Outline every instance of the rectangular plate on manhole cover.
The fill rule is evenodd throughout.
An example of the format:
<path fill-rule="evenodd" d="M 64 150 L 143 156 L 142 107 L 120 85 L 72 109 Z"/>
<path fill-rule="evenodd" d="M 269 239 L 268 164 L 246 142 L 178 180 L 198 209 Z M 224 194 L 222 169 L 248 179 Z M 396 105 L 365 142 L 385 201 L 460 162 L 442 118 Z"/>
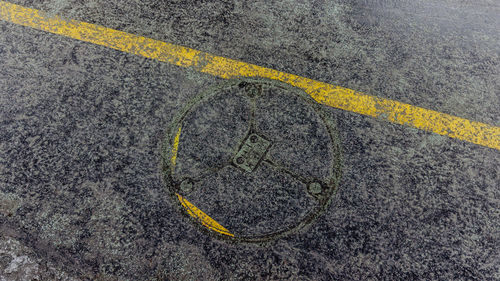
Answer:
<path fill-rule="evenodd" d="M 233 159 L 233 163 L 238 167 L 242 169 L 247 172 L 252 172 L 256 167 L 259 162 L 264 156 L 267 150 L 271 144 L 271 142 L 267 140 L 256 134 L 250 134 L 245 140 L 242 146 Z"/>

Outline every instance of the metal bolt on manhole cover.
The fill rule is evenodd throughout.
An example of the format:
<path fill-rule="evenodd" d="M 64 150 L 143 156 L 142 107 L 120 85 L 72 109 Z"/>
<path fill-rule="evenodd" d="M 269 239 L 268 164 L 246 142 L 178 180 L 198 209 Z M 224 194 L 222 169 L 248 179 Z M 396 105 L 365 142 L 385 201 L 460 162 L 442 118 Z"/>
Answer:
<path fill-rule="evenodd" d="M 170 193 L 182 212 L 186 214 L 193 222 L 217 237 L 242 242 L 264 242 L 288 235 L 313 222 L 328 206 L 337 188 L 340 177 L 340 145 L 335 125 L 322 110 L 321 106 L 303 91 L 286 84 L 270 80 L 245 78 L 227 81 L 211 88 L 192 99 L 170 124 L 162 151 L 163 159 L 162 170 L 165 181 Z"/>

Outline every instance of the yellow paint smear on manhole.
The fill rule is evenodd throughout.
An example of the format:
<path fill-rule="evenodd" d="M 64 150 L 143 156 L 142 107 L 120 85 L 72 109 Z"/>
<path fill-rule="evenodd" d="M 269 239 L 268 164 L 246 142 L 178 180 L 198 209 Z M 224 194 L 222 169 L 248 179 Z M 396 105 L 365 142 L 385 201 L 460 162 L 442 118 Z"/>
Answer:
<path fill-rule="evenodd" d="M 187 211 L 189 215 L 190 215 L 194 218 L 198 219 L 204 226 L 212 230 L 220 233 L 223 234 L 234 237 L 234 234 L 231 233 L 225 228 L 216 221 L 203 212 L 179 194 L 177 194 L 178 199 Z"/>
<path fill-rule="evenodd" d="M 201 224 L 210 229 L 219 233 L 234 237 L 234 235 L 228 230 L 198 208 L 182 196 L 176 192 L 178 199 L 189 215 L 198 220 Z M 179 127 L 178 132 L 177 132 L 172 146 L 171 167 L 171 172 L 173 175 L 176 162 L 178 149 L 182 127 Z"/>
<path fill-rule="evenodd" d="M 176 163 L 178 148 L 180 137 L 182 127 L 179 127 L 178 131 L 174 139 L 174 142 L 172 148 L 171 167 L 171 171 L 173 175 L 174 171 L 174 170 Z"/>
<path fill-rule="evenodd" d="M 43 12 L 2 1 L 0 1 L 0 19 L 6 21 L 87 42 L 183 67 L 224 78 L 242 77 L 261 77 L 281 81 L 300 88 L 313 97 L 317 102 L 333 107 L 358 113 L 394 123 L 408 126 L 488 147 L 500 150 L 500 127 L 470 120 L 392 100 L 377 97 L 358 92 L 350 89 L 251 64 L 168 43 L 88 23 L 74 20 L 65 20 L 58 16 L 48 17 Z"/>

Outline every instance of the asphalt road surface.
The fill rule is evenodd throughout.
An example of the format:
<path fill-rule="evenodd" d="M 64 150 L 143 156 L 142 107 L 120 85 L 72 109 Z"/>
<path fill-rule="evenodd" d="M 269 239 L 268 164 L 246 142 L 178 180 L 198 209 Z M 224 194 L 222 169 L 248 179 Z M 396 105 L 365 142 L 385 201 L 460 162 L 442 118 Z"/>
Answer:
<path fill-rule="evenodd" d="M 6 18 L 7 8 L 3 3 L 0 24 L 0 280 L 500 280 L 500 149 L 403 125 L 318 103 L 296 87 L 266 79 L 228 80 L 200 71 L 16 24 Z M 78 0 L 14 1 L 8 2 L 41 11 L 42 17 L 82 21 L 339 86 L 486 124 L 497 130 L 500 123 L 500 3 L 496 1 L 346 1 L 82 1 Z M 498 143 L 499 135 L 488 135 Z"/>

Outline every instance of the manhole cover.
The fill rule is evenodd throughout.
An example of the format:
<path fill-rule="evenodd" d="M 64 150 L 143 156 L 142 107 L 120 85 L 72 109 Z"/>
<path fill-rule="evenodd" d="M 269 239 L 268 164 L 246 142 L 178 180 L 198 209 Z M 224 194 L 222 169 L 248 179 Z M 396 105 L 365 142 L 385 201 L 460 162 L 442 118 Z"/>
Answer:
<path fill-rule="evenodd" d="M 287 235 L 311 223 L 325 210 L 336 190 L 340 176 L 340 146 L 335 126 L 311 97 L 302 91 L 285 84 L 269 80 L 239 79 L 226 82 L 210 89 L 191 100 L 170 125 L 163 150 L 163 172 L 165 180 L 173 199 L 182 211 L 196 224 L 220 238 L 250 242 L 263 242 Z"/>

